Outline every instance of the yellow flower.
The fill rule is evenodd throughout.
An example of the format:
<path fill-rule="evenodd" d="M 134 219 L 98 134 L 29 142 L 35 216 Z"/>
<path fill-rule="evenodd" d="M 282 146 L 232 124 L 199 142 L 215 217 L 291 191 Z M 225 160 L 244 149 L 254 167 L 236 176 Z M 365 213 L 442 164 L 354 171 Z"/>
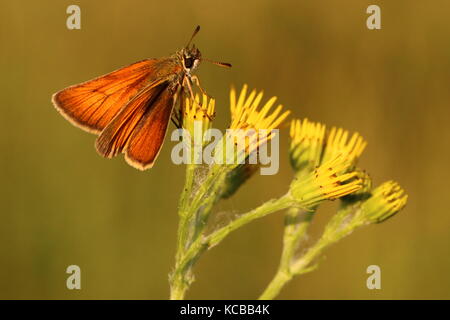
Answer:
<path fill-rule="evenodd" d="M 190 98 L 186 98 L 184 107 L 183 122 L 183 127 L 190 133 L 192 140 L 195 134 L 201 134 L 200 138 L 204 139 L 203 138 L 204 132 L 211 128 L 213 119 L 215 115 L 215 99 L 209 98 L 204 94 L 202 95 L 202 99 L 200 102 L 200 97 L 197 93 L 194 99 Z"/>
<path fill-rule="evenodd" d="M 272 112 L 271 110 L 277 98 L 272 96 L 260 109 L 259 106 L 263 96 L 262 90 L 257 94 L 257 90 L 253 90 L 247 97 L 247 92 L 248 86 L 245 83 L 236 101 L 236 91 L 233 87 L 230 92 L 230 100 L 231 122 L 230 127 L 233 131 L 234 139 L 240 139 L 245 138 L 245 150 L 247 155 L 257 149 L 258 147 L 272 138 L 274 134 L 272 130 L 277 128 L 286 118 L 290 114 L 290 110 L 282 112 L 283 107 L 280 103 Z"/>
<path fill-rule="evenodd" d="M 185 103 L 185 117 L 191 120 L 200 120 L 209 123 L 212 118 L 215 114 L 215 99 L 211 98 L 204 94 L 202 94 L 202 102 L 200 102 L 200 98 L 199 94 L 195 94 L 195 101 L 191 98 L 186 98 Z"/>
<path fill-rule="evenodd" d="M 367 143 L 357 132 L 353 134 L 350 140 L 348 140 L 349 135 L 348 131 L 344 130 L 340 128 L 333 127 L 328 134 L 327 140 L 322 159 L 322 163 L 330 160 L 341 154 L 345 156 L 348 163 L 348 167 L 343 170 L 346 171 L 353 169 L 357 161 L 364 150 L 367 144 Z"/>
<path fill-rule="evenodd" d="M 291 121 L 290 132 L 291 141 L 290 152 L 290 158 L 291 164 L 295 171 L 301 173 L 306 173 L 311 171 L 320 164 L 320 162 L 325 134 L 325 124 L 311 122 L 306 118 L 302 121 L 295 119 Z"/>
<path fill-rule="evenodd" d="M 261 91 L 256 95 L 257 91 L 253 90 L 247 97 L 247 90 L 248 86 L 245 84 L 240 93 L 239 98 L 236 103 L 236 91 L 233 87 L 230 92 L 230 106 L 232 122 L 231 123 L 230 128 L 235 129 L 246 129 L 250 128 L 257 129 L 264 129 L 269 130 L 277 128 L 284 120 L 289 115 L 290 111 L 286 111 L 280 115 L 283 107 L 280 103 L 275 110 L 269 113 L 277 98 L 274 96 L 269 99 L 259 111 L 258 108 L 263 96 L 263 91 Z"/>
<path fill-rule="evenodd" d="M 297 173 L 301 175 L 309 172 L 319 165 L 325 163 L 342 155 L 343 159 L 346 161 L 347 165 L 343 167 L 343 172 L 348 172 L 355 168 L 356 163 L 366 146 L 366 142 L 358 133 L 354 133 L 350 139 L 348 139 L 349 135 L 348 131 L 334 127 L 330 130 L 326 130 L 325 124 L 310 122 L 307 118 L 302 121 L 296 119 L 291 122 L 290 134 L 291 140 L 290 155 L 291 165 Z"/>
<path fill-rule="evenodd" d="M 254 90 L 247 95 L 248 86 L 244 85 L 237 98 L 236 91 L 233 87 L 230 91 L 230 101 L 231 123 L 228 131 L 223 143 L 219 144 L 218 148 L 225 148 L 226 163 L 234 163 L 226 177 L 225 184 L 222 194 L 223 199 L 229 197 L 260 168 L 260 164 L 257 159 L 250 159 L 249 155 L 258 155 L 257 151 L 261 151 L 260 147 L 265 143 L 273 138 L 276 133 L 271 131 L 277 128 L 286 118 L 291 111 L 283 111 L 282 105 L 279 105 L 271 112 L 277 97 L 271 97 L 260 109 L 259 106 L 263 97 L 263 92 Z"/>
<path fill-rule="evenodd" d="M 359 190 L 361 187 L 362 180 L 357 178 L 357 172 L 346 173 L 342 173 L 347 165 L 346 158 L 342 155 L 325 163 L 324 163 L 308 174 L 301 177 L 297 176 L 294 179 L 291 185 L 291 193 L 300 206 L 311 209 L 315 207 L 325 200 L 334 200 Z"/>
<path fill-rule="evenodd" d="M 367 172 L 358 168 L 352 171 L 356 173 L 355 179 L 360 179 L 361 181 L 361 189 L 357 191 L 346 196 L 342 197 L 343 205 L 346 206 L 352 204 L 354 204 L 362 200 L 364 200 L 370 197 L 372 189 L 372 182 L 371 178 Z"/>
<path fill-rule="evenodd" d="M 368 223 L 380 223 L 391 217 L 404 208 L 407 202 L 408 196 L 396 181 L 387 181 L 373 190 L 371 197 L 362 204 L 360 213 L 357 216 Z"/>

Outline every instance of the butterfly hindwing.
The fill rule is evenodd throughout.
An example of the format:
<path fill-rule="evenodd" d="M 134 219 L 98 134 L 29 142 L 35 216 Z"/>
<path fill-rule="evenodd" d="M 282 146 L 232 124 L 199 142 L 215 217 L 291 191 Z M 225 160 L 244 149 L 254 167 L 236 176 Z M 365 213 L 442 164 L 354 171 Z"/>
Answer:
<path fill-rule="evenodd" d="M 153 164 L 161 149 L 170 119 L 175 100 L 173 91 L 170 87 L 166 87 L 160 94 L 153 104 L 152 107 L 147 109 L 145 113 L 135 128 L 125 149 L 125 158 L 128 163 L 137 169 L 144 170 L 150 168 Z"/>
<path fill-rule="evenodd" d="M 110 158 L 123 151 L 131 136 L 138 124 L 148 111 L 154 108 L 154 104 L 158 99 L 158 98 L 168 85 L 168 81 L 159 81 L 149 85 L 131 99 L 110 122 L 103 130 L 97 138 L 95 146 L 100 155 Z"/>

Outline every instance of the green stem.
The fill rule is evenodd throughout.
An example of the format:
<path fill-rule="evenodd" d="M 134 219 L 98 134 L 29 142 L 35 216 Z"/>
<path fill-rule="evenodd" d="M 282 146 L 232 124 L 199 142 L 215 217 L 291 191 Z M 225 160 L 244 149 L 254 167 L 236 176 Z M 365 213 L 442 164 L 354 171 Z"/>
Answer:
<path fill-rule="evenodd" d="M 289 207 L 294 203 L 289 193 L 277 199 L 270 200 L 256 208 L 242 215 L 227 225 L 212 233 L 208 238 L 207 242 L 209 247 L 214 246 L 221 242 L 225 237 L 233 231 L 247 224 L 256 219 L 261 218 L 271 213 L 285 209 Z"/>
<path fill-rule="evenodd" d="M 189 225 L 190 223 L 188 205 L 192 192 L 194 180 L 195 165 L 191 164 L 187 164 L 186 171 L 186 175 L 185 184 L 180 198 L 179 213 L 178 211 L 179 218 L 179 222 L 177 243 L 176 260 L 178 261 L 185 249 L 185 247 L 190 230 Z"/>
<path fill-rule="evenodd" d="M 316 268 L 311 264 L 317 260 L 318 256 L 319 258 L 326 247 L 335 242 L 323 237 L 312 247 L 300 258 L 292 264 L 291 269 L 293 274 L 298 275 L 306 273 Z"/>
<path fill-rule="evenodd" d="M 294 276 L 290 273 L 282 270 L 278 270 L 276 274 L 272 280 L 264 291 L 259 298 L 259 300 L 271 300 L 279 294 L 281 290 L 287 282 L 288 283 L 293 277 Z"/>
<path fill-rule="evenodd" d="M 299 224 L 296 231 L 289 230 L 290 226 L 286 226 L 282 258 L 280 264 L 280 266 L 275 276 L 263 293 L 259 299 L 272 299 L 276 297 L 286 283 L 287 283 L 295 276 L 311 272 L 317 268 L 317 260 L 323 253 L 326 248 L 340 240 L 351 233 L 351 231 L 360 225 L 351 223 L 346 225 L 344 222 L 350 211 L 347 207 L 344 212 L 343 208 L 332 218 L 325 228 L 324 232 L 319 240 L 299 258 L 293 260 L 293 256 L 298 244 L 299 239 L 305 234 L 306 230 L 312 219 L 312 213 L 309 214 L 304 221 Z"/>
<path fill-rule="evenodd" d="M 220 193 L 223 186 L 224 181 L 228 172 L 226 169 L 216 170 L 214 180 L 210 182 L 209 188 L 205 188 L 203 195 L 199 199 L 197 211 L 196 223 L 197 227 L 193 236 L 193 241 L 197 240 L 203 233 L 207 224 L 209 218 L 212 210 L 214 206 L 220 199 Z"/>
<path fill-rule="evenodd" d="M 261 300 L 270 300 L 275 298 L 280 292 L 285 285 L 297 275 L 304 274 L 312 271 L 316 269 L 316 265 L 311 264 L 321 255 L 323 251 L 329 244 L 324 241 L 319 241 L 316 245 L 309 249 L 306 254 L 299 259 L 294 263 L 290 262 L 289 268 L 284 268 L 280 267 L 272 280 L 264 291 L 259 298 Z"/>
<path fill-rule="evenodd" d="M 198 168 L 193 164 L 188 164 L 186 170 L 186 180 L 180 200 L 179 215 L 179 220 L 175 269 L 170 277 L 171 292 L 170 299 L 183 299 L 186 292 L 193 280 L 191 268 L 195 260 L 191 258 L 190 263 L 183 263 L 183 257 L 186 256 L 186 252 L 191 248 L 194 241 L 199 238 L 203 231 L 208 217 L 214 204 L 217 202 L 218 198 L 217 192 L 220 186 L 224 173 L 222 168 L 212 167 L 208 172 L 206 179 L 200 184 L 198 188 L 194 188 L 195 169 Z"/>
<path fill-rule="evenodd" d="M 297 275 L 306 273 L 315 268 L 314 262 L 320 257 L 325 249 L 349 235 L 357 228 L 362 225 L 358 221 L 352 218 L 348 221 L 349 217 L 352 217 L 357 207 L 341 207 L 335 215 L 330 220 L 327 224 L 322 235 L 315 245 L 309 249 L 306 253 L 291 264 L 291 269 L 292 273 Z"/>
<path fill-rule="evenodd" d="M 298 208 L 290 208 L 286 214 L 285 221 L 285 229 L 283 239 L 283 248 L 279 266 L 275 275 L 269 284 L 258 299 L 265 300 L 274 299 L 280 292 L 284 285 L 292 279 L 294 275 L 291 269 L 291 263 L 301 241 L 305 236 L 314 214 L 314 211 L 310 212 L 304 212 Z"/>
<path fill-rule="evenodd" d="M 198 237 L 186 251 L 177 269 L 182 273 L 189 269 L 203 252 L 218 244 L 233 231 L 247 224 L 256 219 L 261 218 L 271 213 L 285 209 L 293 205 L 291 195 L 287 194 L 277 199 L 271 200 L 248 212 L 242 215 L 233 221 L 206 237 Z"/>
<path fill-rule="evenodd" d="M 180 281 L 176 281 L 177 285 L 171 286 L 170 296 L 170 300 L 183 300 L 185 296 L 186 291 L 189 285 L 181 285 L 182 282 Z"/>
<path fill-rule="evenodd" d="M 186 172 L 185 183 L 180 198 L 178 213 L 179 219 L 179 223 L 177 237 L 177 246 L 175 260 L 175 269 L 177 269 L 185 250 L 191 231 L 190 223 L 191 223 L 189 212 L 189 204 L 193 191 L 196 165 L 191 163 L 186 165 Z M 186 290 L 189 285 L 186 277 L 181 278 L 173 273 L 170 278 L 170 286 L 171 290 L 170 295 L 171 300 L 176 300 L 183 299 Z"/>
<path fill-rule="evenodd" d="M 280 266 L 286 269 L 288 269 L 297 250 L 300 243 L 306 235 L 308 229 L 314 216 L 315 210 L 311 211 L 304 211 L 298 208 L 290 208 L 286 214 L 285 223 L 285 230 L 283 240 L 283 250 L 281 259 Z"/>

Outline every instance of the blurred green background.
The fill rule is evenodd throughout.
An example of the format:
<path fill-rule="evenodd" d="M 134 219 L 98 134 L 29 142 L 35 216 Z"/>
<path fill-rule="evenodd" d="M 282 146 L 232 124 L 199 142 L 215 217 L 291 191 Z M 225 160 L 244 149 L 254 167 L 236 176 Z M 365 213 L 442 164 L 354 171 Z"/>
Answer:
<path fill-rule="evenodd" d="M 317 271 L 296 279 L 283 290 L 280 299 L 450 299 L 450 217 L 448 210 L 450 149 L 449 115 L 450 43 L 449 0 L 420 1 L 267 1 L 136 1 L 1 1 L 0 22 L 0 106 L 1 175 L 0 196 L 0 298 L 79 299 L 166 299 L 168 295 L 168 274 L 174 262 L 177 202 L 184 178 L 184 167 L 171 164 L 170 151 L 174 143 L 167 141 L 154 168 L 143 173 L 128 166 L 121 156 L 111 161 L 99 157 L 93 147 L 95 137 L 72 126 L 56 112 L 50 101 L 51 94 L 67 86 L 90 79 L 141 59 L 168 55 L 184 45 L 197 23 L 203 27 L 195 42 L 205 57 L 233 63 L 233 69 L 225 70 L 204 62 L 198 73 L 204 88 L 217 99 L 217 127 L 224 128 L 228 122 L 228 93 L 231 83 L 239 87 L 244 83 L 279 97 L 279 101 L 292 110 L 294 115 L 359 132 L 370 142 L 359 164 L 370 172 L 376 185 L 391 178 L 397 180 L 410 195 L 407 208 L 390 221 L 360 230 L 331 248 Z M 280 213 L 265 218 L 238 231 L 203 257 L 195 269 L 197 279 L 188 294 L 191 299 L 249 299 L 257 297 L 275 272 L 280 255 L 283 218 Z M 219 214 L 237 214 L 285 192 L 292 176 L 287 157 L 288 136 L 286 128 L 282 134 L 281 169 L 276 176 L 255 176 L 231 199 L 218 205 Z M 66 290 L 66 266 L 78 264 L 82 271 L 82 290 Z M 366 29 L 366 9 L 371 3 L 381 6 L 382 29 L 373 31 Z M 366 289 L 366 267 L 373 263 L 382 268 L 382 290 Z M 82 30 L 67 30 L 66 9 L 71 3 L 81 6 Z M 313 225 L 311 240 L 318 236 L 338 203 L 331 203 L 320 210 Z"/>

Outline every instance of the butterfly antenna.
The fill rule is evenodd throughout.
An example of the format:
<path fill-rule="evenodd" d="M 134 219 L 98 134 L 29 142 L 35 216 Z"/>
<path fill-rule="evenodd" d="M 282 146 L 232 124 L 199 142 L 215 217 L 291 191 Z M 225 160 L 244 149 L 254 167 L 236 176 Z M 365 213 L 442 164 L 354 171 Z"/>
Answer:
<path fill-rule="evenodd" d="M 186 48 L 189 47 L 189 46 L 191 43 L 193 39 L 200 30 L 200 26 L 198 24 L 194 31 L 191 37 L 186 46 Z"/>
<path fill-rule="evenodd" d="M 206 61 L 219 66 L 229 68 L 233 66 L 229 63 L 214 61 L 209 59 L 203 58 L 201 58 L 201 61 Z"/>

